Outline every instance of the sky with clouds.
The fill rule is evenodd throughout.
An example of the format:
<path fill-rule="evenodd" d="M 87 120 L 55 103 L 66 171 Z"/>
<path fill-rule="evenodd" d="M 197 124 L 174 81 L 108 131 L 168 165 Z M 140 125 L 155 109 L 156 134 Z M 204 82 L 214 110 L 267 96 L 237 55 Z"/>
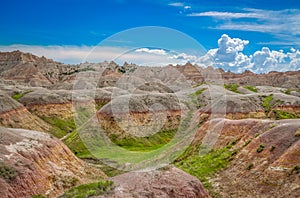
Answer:
<path fill-rule="evenodd" d="M 187 0 L 183 1 L 169 0 L 104 0 L 100 1 L 94 0 L 62 0 L 42 1 L 32 0 L 28 1 L 16 0 L 2 2 L 0 16 L 1 20 L 0 33 L 0 51 L 6 51 L 19 50 L 45 56 L 66 63 L 79 63 L 83 61 L 102 61 L 106 59 L 116 59 L 120 62 L 125 61 L 144 65 L 183 64 L 187 61 L 201 65 L 211 65 L 235 72 L 241 72 L 248 70 L 259 73 L 274 71 L 300 70 L 300 1 L 294 0 L 263 0 L 221 0 L 217 1 L 201 0 Z M 130 36 L 120 32 L 129 29 L 144 26 L 156 26 L 165 27 L 177 30 L 178 34 L 174 31 L 164 31 L 160 33 L 148 31 L 131 32 Z M 200 44 L 195 45 L 193 39 Z M 101 48 L 94 47 L 100 44 Z M 181 31 L 186 36 L 180 35 Z"/>

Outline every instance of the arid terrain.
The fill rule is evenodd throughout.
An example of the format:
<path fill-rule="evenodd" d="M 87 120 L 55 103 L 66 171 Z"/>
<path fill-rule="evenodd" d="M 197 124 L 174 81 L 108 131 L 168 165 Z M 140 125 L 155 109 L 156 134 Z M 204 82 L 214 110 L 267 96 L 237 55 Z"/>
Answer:
<path fill-rule="evenodd" d="M 126 197 L 292 197 L 299 197 L 300 193 L 300 71 L 280 72 L 271 72 L 264 74 L 256 74 L 249 71 L 237 74 L 210 67 L 204 68 L 188 63 L 184 65 L 153 67 L 141 66 L 126 63 L 119 65 L 114 62 L 90 63 L 86 62 L 78 65 L 68 65 L 20 51 L 0 52 L 0 197 Z"/>

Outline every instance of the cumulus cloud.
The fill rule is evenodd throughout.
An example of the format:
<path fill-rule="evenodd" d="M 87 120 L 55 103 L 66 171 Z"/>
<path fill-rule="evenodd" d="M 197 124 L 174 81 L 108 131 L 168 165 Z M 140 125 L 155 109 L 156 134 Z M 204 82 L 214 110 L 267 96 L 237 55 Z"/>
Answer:
<path fill-rule="evenodd" d="M 244 47 L 250 42 L 247 40 L 242 40 L 238 38 L 231 38 L 227 35 L 225 34 L 224 33 L 218 41 L 218 47 L 220 48 L 209 50 L 208 53 L 211 58 L 212 56 L 212 58 L 218 68 L 219 67 L 226 69 L 226 70 L 230 68 L 235 69 L 231 67 L 244 67 L 249 65 L 250 63 L 250 58 L 242 53 L 241 53 L 244 49 Z"/>
<path fill-rule="evenodd" d="M 125 61 L 147 66 L 162 66 L 170 64 L 184 64 L 189 61 L 190 62 L 204 67 L 213 66 L 228 70 L 235 72 L 242 72 L 246 70 L 250 70 L 256 73 L 265 73 L 271 71 L 287 71 L 300 70 L 300 50 L 293 48 L 288 52 L 272 50 L 268 47 L 264 47 L 250 55 L 244 54 L 244 49 L 249 43 L 249 41 L 238 38 L 232 38 L 225 34 L 218 40 L 218 48 L 209 50 L 205 55 L 200 57 L 196 55 L 180 52 L 170 51 L 162 49 L 145 48 L 133 49 L 121 47 L 101 46 L 44 46 L 20 45 L 0 46 L 0 51 L 9 51 L 20 50 L 20 51 L 32 53 L 39 56 L 44 56 L 63 63 L 76 64 L 87 61 L 90 62 L 101 62 L 106 60 L 109 61 L 113 60 L 122 65 Z"/>
<path fill-rule="evenodd" d="M 267 47 L 263 47 L 262 49 L 257 51 L 252 55 L 245 55 L 243 52 L 245 46 L 249 44 L 249 40 L 244 40 L 237 38 L 231 38 L 224 33 L 218 41 L 218 48 L 209 50 L 206 56 L 206 59 L 202 58 L 201 60 L 207 60 L 207 56 L 210 57 L 215 66 L 221 68 L 225 70 L 229 70 L 235 72 L 242 72 L 246 70 L 250 70 L 256 73 L 264 73 L 272 71 L 291 71 L 300 69 L 300 51 L 291 47 L 291 51 L 286 53 L 282 50 L 277 51 L 275 50 L 271 50 Z"/>

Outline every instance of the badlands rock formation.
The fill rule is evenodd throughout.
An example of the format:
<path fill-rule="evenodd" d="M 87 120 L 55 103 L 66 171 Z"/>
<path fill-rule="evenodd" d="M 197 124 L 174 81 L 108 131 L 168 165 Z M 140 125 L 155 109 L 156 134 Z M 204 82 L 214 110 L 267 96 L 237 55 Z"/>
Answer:
<path fill-rule="evenodd" d="M 40 194 L 49 197 L 56 197 L 75 185 L 94 181 L 106 178 L 108 177 L 101 171 L 87 164 L 78 158 L 60 141 L 48 134 L 41 132 L 19 129 L 14 129 L 4 128 L 0 127 L 0 149 L 1 153 L 0 157 L 1 175 L 0 181 L 1 197 L 29 197 Z"/>
<path fill-rule="evenodd" d="M 205 190 L 203 186 L 199 180 L 184 172 L 174 167 L 167 167 L 163 170 L 159 170 L 144 172 L 132 172 L 116 176 L 112 178 L 112 182 L 114 180 L 115 188 L 112 192 L 105 196 L 106 197 L 122 198 L 125 197 L 160 197 L 165 198 L 172 197 L 176 197 L 180 198 L 187 197 L 208 198 L 209 196 Z"/>
<path fill-rule="evenodd" d="M 198 177 L 201 181 L 175 168 L 169 168 L 148 172 L 125 173 L 111 178 L 115 184 L 115 188 L 108 196 L 113 197 L 208 197 L 207 191 L 213 197 L 297 197 L 299 193 L 300 152 L 299 148 L 300 98 L 300 72 L 272 72 L 265 74 L 255 74 L 249 71 L 239 74 L 235 74 L 211 67 L 203 68 L 188 63 L 182 66 L 148 67 L 125 63 L 121 66 L 114 62 L 92 63 L 84 63 L 77 65 L 68 65 L 19 51 L 0 53 L 0 125 L 5 128 L 0 128 L 0 159 L 1 171 L 0 186 L 4 197 L 30 197 L 37 194 L 52 197 L 57 197 L 73 186 L 94 181 L 105 176 L 99 167 L 109 174 L 119 172 L 102 164 L 97 168 L 78 159 L 75 155 L 86 158 L 91 162 L 98 161 L 85 146 L 78 131 L 83 127 L 87 127 L 90 119 L 95 118 L 96 127 L 102 128 L 107 136 L 118 145 L 133 152 L 144 152 L 159 148 L 171 141 L 179 127 L 187 128 L 192 127 L 197 131 L 191 144 L 183 155 L 176 160 L 175 165 L 187 163 L 189 159 L 199 155 L 204 147 L 213 149 L 211 153 L 225 148 L 230 152 L 230 157 L 218 159 L 221 164 L 226 160 L 226 165 L 202 178 L 195 170 L 200 170 L 196 161 L 183 169 Z M 202 170 L 211 170 L 214 164 L 205 163 Z M 159 134 L 146 133 L 154 128 L 159 128 Z M 95 140 L 92 132 L 89 140 Z M 56 138 L 61 138 L 66 145 Z M 206 191 L 201 183 L 205 183 Z M 147 142 L 149 148 L 145 149 Z M 204 157 L 210 153 L 204 153 Z"/>

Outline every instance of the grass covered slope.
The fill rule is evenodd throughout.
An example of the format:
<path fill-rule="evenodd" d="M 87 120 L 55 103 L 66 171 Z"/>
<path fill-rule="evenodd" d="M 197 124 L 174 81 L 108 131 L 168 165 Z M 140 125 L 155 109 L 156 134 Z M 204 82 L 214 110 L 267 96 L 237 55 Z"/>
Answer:
<path fill-rule="evenodd" d="M 85 198 L 92 197 L 96 196 L 103 195 L 109 192 L 113 189 L 113 182 L 111 181 L 100 181 L 93 183 L 85 184 L 72 188 L 62 195 L 60 198 L 75 198 L 73 197 L 80 198 Z"/>
<path fill-rule="evenodd" d="M 193 142 L 183 155 L 176 160 L 175 165 L 185 171 L 195 176 L 201 180 L 207 188 L 212 197 L 244 197 L 249 195 L 253 196 L 294 197 L 300 189 L 300 184 L 299 175 L 296 170 L 300 163 L 300 137 L 297 132 L 300 127 L 300 119 L 275 121 L 273 120 L 256 120 L 252 119 L 238 120 L 228 120 L 216 119 L 202 125 L 197 133 Z M 213 149 L 207 153 L 201 154 L 203 152 L 202 141 L 207 133 L 209 125 L 216 126 L 222 122 L 225 122 L 220 135 Z M 289 188 L 291 184 L 295 188 Z M 283 183 L 289 185 L 282 185 Z"/>

